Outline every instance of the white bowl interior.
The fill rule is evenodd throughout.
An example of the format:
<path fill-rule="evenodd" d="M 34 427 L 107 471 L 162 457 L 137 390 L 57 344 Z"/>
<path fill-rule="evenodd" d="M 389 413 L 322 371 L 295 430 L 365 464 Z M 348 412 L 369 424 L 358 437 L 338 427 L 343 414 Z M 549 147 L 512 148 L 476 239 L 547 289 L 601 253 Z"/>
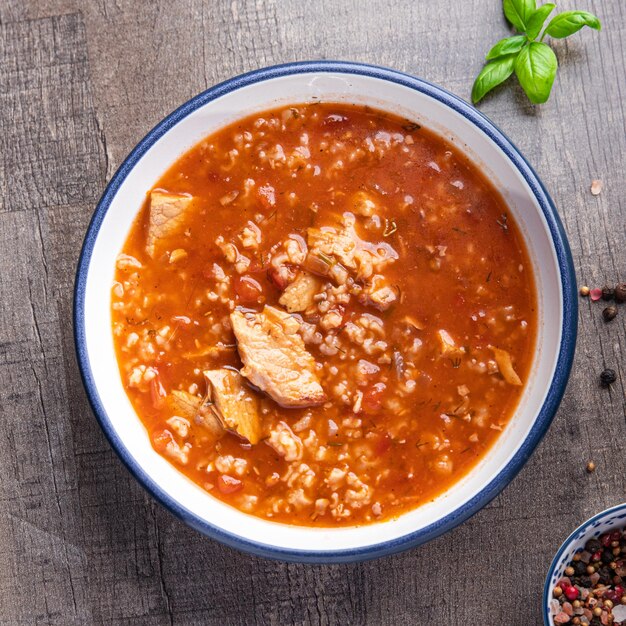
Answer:
<path fill-rule="evenodd" d="M 545 615 L 550 616 L 548 622 L 549 626 L 553 626 L 554 622 L 551 618 L 550 603 L 552 599 L 552 590 L 556 585 L 557 581 L 564 577 L 564 571 L 571 561 L 575 553 L 583 549 L 587 541 L 592 538 L 597 538 L 601 535 L 619 528 L 623 528 L 626 523 L 626 503 L 603 511 L 580 526 L 562 545 L 559 552 L 558 559 L 553 565 L 546 581 L 546 592 L 544 596 L 544 607 Z"/>
<path fill-rule="evenodd" d="M 84 308 L 86 349 L 96 386 L 110 422 L 136 463 L 177 502 L 200 518 L 248 540 L 294 550 L 336 551 L 368 546 L 395 539 L 429 525 L 453 512 L 478 493 L 502 470 L 524 441 L 540 410 L 555 369 L 562 330 L 563 305 L 556 254 L 544 216 L 527 183 L 501 149 L 481 130 L 438 100 L 405 86 L 378 78 L 351 74 L 318 72 L 284 76 L 245 86 L 207 103 L 174 125 L 148 149 L 120 186 L 101 225 L 88 268 Z M 408 117 L 452 140 L 485 170 L 505 198 L 527 242 L 534 270 L 538 295 L 538 348 L 532 372 L 516 414 L 489 453 L 470 473 L 437 499 L 395 520 L 368 526 L 337 529 L 315 529 L 278 524 L 244 514 L 212 497 L 188 479 L 152 449 L 148 436 L 126 395 L 119 375 L 111 332 L 110 293 L 116 258 L 147 192 L 170 165 L 183 153 L 209 134 L 238 118 L 283 104 L 310 101 L 315 98 L 331 101 L 367 104 Z"/>

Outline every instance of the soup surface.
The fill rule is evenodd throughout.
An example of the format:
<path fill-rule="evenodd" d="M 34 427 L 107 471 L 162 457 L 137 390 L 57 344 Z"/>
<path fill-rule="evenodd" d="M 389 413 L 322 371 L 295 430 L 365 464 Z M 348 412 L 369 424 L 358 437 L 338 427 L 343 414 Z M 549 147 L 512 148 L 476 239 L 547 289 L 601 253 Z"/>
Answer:
<path fill-rule="evenodd" d="M 118 258 L 112 294 L 113 332 L 123 384 L 157 451 L 210 494 L 247 513 L 291 524 L 333 526 L 369 523 L 396 516 L 436 497 L 467 473 L 497 439 L 516 407 L 532 363 L 536 328 L 534 279 L 522 239 L 500 195 L 472 163 L 447 141 L 414 123 L 368 107 L 322 103 L 287 107 L 248 117 L 211 135 L 179 159 L 151 190 Z"/>

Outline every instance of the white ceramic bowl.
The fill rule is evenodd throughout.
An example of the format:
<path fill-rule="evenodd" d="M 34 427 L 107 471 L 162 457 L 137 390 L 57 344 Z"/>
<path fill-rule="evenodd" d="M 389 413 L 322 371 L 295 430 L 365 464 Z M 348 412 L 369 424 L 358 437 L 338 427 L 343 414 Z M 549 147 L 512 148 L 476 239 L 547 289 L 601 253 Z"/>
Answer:
<path fill-rule="evenodd" d="M 603 534 L 626 526 L 626 502 L 605 510 L 591 518 L 579 526 L 563 543 L 556 554 L 549 569 L 544 588 L 543 605 L 544 626 L 555 626 L 550 609 L 550 603 L 552 599 L 552 592 L 558 580 L 564 577 L 564 571 L 570 562 L 575 553 L 581 551 L 589 539 L 598 537 Z"/>
<path fill-rule="evenodd" d="M 227 544 L 253 553 L 288 560 L 316 562 L 350 561 L 381 556 L 423 543 L 462 522 L 496 496 L 521 468 L 547 430 L 564 392 L 575 348 L 577 311 L 574 274 L 569 247 L 553 204 L 537 176 L 513 144 L 491 122 L 463 100 L 427 82 L 392 70 L 359 64 L 336 62 L 308 62 L 266 68 L 227 81 L 191 99 L 156 126 L 134 149 L 109 183 L 89 226 L 78 268 L 75 292 L 75 341 L 83 380 L 95 414 L 112 445 L 132 473 L 151 494 L 175 514 L 200 531 Z M 504 196 L 529 247 L 538 289 L 538 330 L 536 356 L 519 408 L 493 448 L 477 466 L 443 495 L 396 520 L 367 526 L 336 529 L 315 529 L 279 524 L 246 515 L 207 494 L 152 449 L 146 432 L 124 392 L 117 365 L 111 332 L 110 293 L 116 258 L 148 190 L 179 156 L 211 133 L 241 117 L 283 104 L 308 102 L 317 100 L 367 104 L 410 118 L 452 140 L 484 170 Z"/>

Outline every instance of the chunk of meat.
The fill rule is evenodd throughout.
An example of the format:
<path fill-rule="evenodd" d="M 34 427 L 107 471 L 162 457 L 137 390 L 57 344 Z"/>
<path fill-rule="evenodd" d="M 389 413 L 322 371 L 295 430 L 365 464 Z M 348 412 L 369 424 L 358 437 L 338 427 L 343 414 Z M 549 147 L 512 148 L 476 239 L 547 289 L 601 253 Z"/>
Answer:
<path fill-rule="evenodd" d="M 213 404 L 214 413 L 221 422 L 223 427 L 234 431 L 254 445 L 260 440 L 262 432 L 259 404 L 258 398 L 246 387 L 243 377 L 236 371 L 224 368 L 213 370 L 207 370 L 203 372 L 208 384 L 209 396 Z"/>
<path fill-rule="evenodd" d="M 286 308 L 289 313 L 304 311 L 314 303 L 314 297 L 319 291 L 321 287 L 321 281 L 314 276 L 306 272 L 301 272 L 292 283 L 288 285 L 279 299 L 279 303 Z"/>
<path fill-rule="evenodd" d="M 346 268 L 355 269 L 356 265 L 354 257 L 357 247 L 357 241 L 352 232 L 339 231 L 332 227 L 324 227 L 320 228 L 309 228 L 307 231 L 307 244 L 312 254 L 314 254 L 323 259 L 330 258 L 330 262 L 334 261 L 342 263 Z"/>
<path fill-rule="evenodd" d="M 146 251 L 149 256 L 154 258 L 165 238 L 179 231 L 184 225 L 185 214 L 193 200 L 193 196 L 186 194 L 177 194 L 158 189 L 154 189 L 150 195 L 150 205 L 147 236 L 146 241 Z"/>
<path fill-rule="evenodd" d="M 178 416 L 185 418 L 189 423 L 199 425 L 205 428 L 211 438 L 216 440 L 224 435 L 224 429 L 214 414 L 209 403 L 202 399 L 186 391 L 178 390 L 173 390 L 169 397 L 169 405 L 172 411 Z"/>
<path fill-rule="evenodd" d="M 298 332 L 300 325 L 295 319 L 285 312 L 270 306 L 265 306 L 263 311 L 259 313 L 243 312 L 239 310 L 232 311 L 230 318 L 237 341 L 239 354 L 245 366 L 241 371 L 242 375 L 284 407 L 304 407 L 318 405 L 326 401 L 326 396 L 319 382 L 313 357 L 306 350 L 302 339 Z"/>
<path fill-rule="evenodd" d="M 380 275 L 374 275 L 369 286 L 363 291 L 358 300 L 363 304 L 373 306 L 381 311 L 385 311 L 397 301 L 398 297 L 398 289 L 388 283 L 384 277 Z"/>
<path fill-rule="evenodd" d="M 464 348 L 457 345 L 455 341 L 449 333 L 445 329 L 441 329 L 437 331 L 437 336 L 439 340 L 442 355 L 447 356 L 461 355 L 465 352 Z"/>
<path fill-rule="evenodd" d="M 392 246 L 385 242 L 374 243 L 361 239 L 356 232 L 354 224 L 354 217 L 347 213 L 344 217 L 344 223 L 341 229 L 333 227 L 309 228 L 307 232 L 307 241 L 309 252 L 306 265 L 310 269 L 324 275 L 328 275 L 336 281 L 341 274 L 337 271 L 337 264 L 356 275 L 356 279 L 370 279 L 375 272 L 379 272 L 389 264 L 398 259 L 398 255 Z M 319 266 L 323 271 L 316 271 L 313 266 Z"/>

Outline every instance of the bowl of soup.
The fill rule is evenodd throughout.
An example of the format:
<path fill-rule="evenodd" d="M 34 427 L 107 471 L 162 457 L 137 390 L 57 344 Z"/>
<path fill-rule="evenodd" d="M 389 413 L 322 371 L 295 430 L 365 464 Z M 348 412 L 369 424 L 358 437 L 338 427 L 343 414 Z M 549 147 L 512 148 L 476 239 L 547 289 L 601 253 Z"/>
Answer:
<path fill-rule="evenodd" d="M 534 171 L 503 133 L 463 100 L 420 79 L 388 69 L 343 62 L 309 62 L 267 68 L 226 81 L 190 100 L 158 124 L 134 149 L 111 180 L 89 226 L 78 267 L 75 295 L 75 340 L 82 377 L 96 417 L 116 452 L 141 484 L 174 514 L 210 537 L 258 555 L 295 561 L 338 562 L 378 557 L 421 544 L 462 522 L 496 496 L 521 468 L 549 426 L 566 387 L 576 339 L 575 279 L 568 244 L 552 201 Z"/>

